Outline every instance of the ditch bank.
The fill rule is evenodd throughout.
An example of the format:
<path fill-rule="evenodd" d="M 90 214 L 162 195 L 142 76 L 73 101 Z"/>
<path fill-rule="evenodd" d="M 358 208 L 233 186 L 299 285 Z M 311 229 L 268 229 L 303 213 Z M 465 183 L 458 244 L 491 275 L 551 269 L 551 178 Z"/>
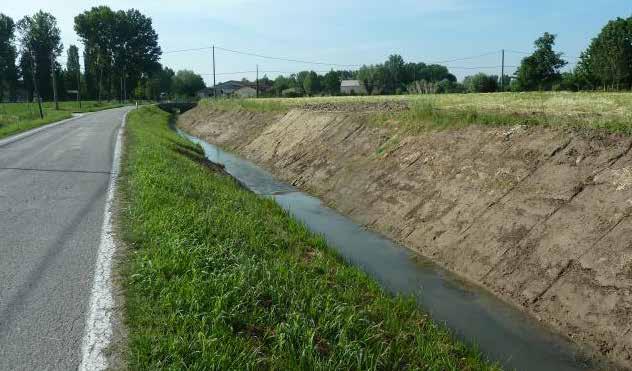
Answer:
<path fill-rule="evenodd" d="M 316 195 L 357 222 L 382 233 L 468 279 L 483 286 L 591 350 L 627 367 L 632 367 L 632 183 L 632 138 L 622 135 L 538 127 L 493 127 L 475 126 L 411 134 L 397 128 L 372 124 L 368 113 L 307 109 L 292 110 L 287 113 L 259 113 L 243 111 L 220 111 L 207 106 L 200 106 L 181 115 L 178 124 L 188 132 L 243 156 L 297 187 Z"/>

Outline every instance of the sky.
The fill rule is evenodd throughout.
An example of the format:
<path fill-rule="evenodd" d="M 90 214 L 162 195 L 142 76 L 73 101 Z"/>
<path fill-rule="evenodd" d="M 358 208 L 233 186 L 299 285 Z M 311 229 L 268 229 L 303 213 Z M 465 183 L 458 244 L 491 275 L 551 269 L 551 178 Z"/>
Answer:
<path fill-rule="evenodd" d="M 632 0 L 532 0 L 528 1 L 506 0 L 381 0 L 320 0 L 316 1 L 280 0 L 199 0 L 161 1 L 153 0 L 119 1 L 54 0 L 40 1 L 31 0 L 7 1 L 0 8 L 1 12 L 17 20 L 41 9 L 54 15 L 62 32 L 62 41 L 66 49 L 71 44 L 82 46 L 73 29 L 73 17 L 93 6 L 108 5 L 114 10 L 135 8 L 152 18 L 163 53 L 161 63 L 175 70 L 189 69 L 203 75 L 208 86 L 213 84 L 211 50 L 168 53 L 176 50 L 202 48 L 211 46 L 269 56 L 344 65 L 356 65 L 381 63 L 391 54 L 401 54 L 405 61 L 426 62 L 440 62 L 477 56 L 481 57 L 442 63 L 461 80 L 466 76 L 481 72 L 500 75 L 501 50 L 506 48 L 505 65 L 517 66 L 524 54 L 516 53 L 533 51 L 533 41 L 546 31 L 558 35 L 556 50 L 563 52 L 569 62 L 573 62 L 609 19 L 632 16 Z M 216 48 L 216 64 L 217 82 L 244 78 L 254 79 L 257 64 L 262 75 L 273 78 L 282 73 L 286 75 L 303 70 L 325 71 L 342 67 L 281 61 L 237 54 Z M 516 69 L 508 66 L 505 70 L 511 73 Z M 65 63 L 65 52 L 59 62 Z"/>

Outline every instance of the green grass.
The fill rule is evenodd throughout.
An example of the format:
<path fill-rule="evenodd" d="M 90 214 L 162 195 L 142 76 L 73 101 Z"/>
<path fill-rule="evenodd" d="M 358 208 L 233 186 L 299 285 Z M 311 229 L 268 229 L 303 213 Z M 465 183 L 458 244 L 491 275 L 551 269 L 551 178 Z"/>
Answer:
<path fill-rule="evenodd" d="M 59 102 L 59 110 L 54 110 L 54 103 L 48 102 L 43 104 L 44 119 L 40 119 L 39 110 L 37 104 L 31 103 L 4 103 L 0 104 L 0 138 L 26 131 L 43 125 L 71 117 L 73 112 L 91 112 L 111 108 L 119 107 L 122 105 L 114 102 L 105 102 L 99 103 L 95 101 L 86 101 L 81 103 L 83 108 L 79 109 L 77 102 Z"/>
<path fill-rule="evenodd" d="M 129 114 L 123 170 L 120 186 L 122 194 L 121 216 L 122 236 L 130 247 L 123 268 L 128 332 L 128 360 L 130 369 L 310 369 L 425 369 L 432 370 L 495 369 L 478 352 L 453 338 L 448 331 L 419 309 L 413 299 L 389 296 L 367 275 L 343 262 L 324 242 L 292 218 L 270 199 L 260 197 L 242 188 L 231 178 L 216 171 L 206 163 L 201 149 L 168 129 L 169 115 L 155 107 L 144 107 Z"/>
<path fill-rule="evenodd" d="M 618 93 L 584 92 L 580 93 L 558 92 L 525 93 L 459 94 L 427 95 L 328 97 L 298 98 L 277 98 L 206 101 L 202 103 L 222 110 L 234 110 L 238 109 L 265 112 L 285 112 L 308 104 L 333 103 L 343 107 L 347 105 L 379 103 L 393 101 L 407 103 L 409 110 L 401 112 L 379 112 L 371 113 L 373 123 L 380 125 L 389 125 L 419 131 L 430 129 L 456 128 L 474 124 L 487 125 L 542 125 L 546 126 L 603 129 L 610 132 L 621 132 L 632 135 L 632 93 Z"/>

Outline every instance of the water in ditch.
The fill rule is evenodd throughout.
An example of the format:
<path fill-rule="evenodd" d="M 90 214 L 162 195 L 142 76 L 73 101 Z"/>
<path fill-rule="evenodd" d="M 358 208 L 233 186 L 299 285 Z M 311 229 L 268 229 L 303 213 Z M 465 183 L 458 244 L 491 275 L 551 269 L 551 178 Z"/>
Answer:
<path fill-rule="evenodd" d="M 272 197 L 279 205 L 305 224 L 310 230 L 325 237 L 331 247 L 335 249 L 350 263 L 359 267 L 375 278 L 386 289 L 395 294 L 413 295 L 424 310 L 430 313 L 436 321 L 445 323 L 459 338 L 476 346 L 493 361 L 497 361 L 506 368 L 521 370 L 572 370 L 593 368 L 574 345 L 564 338 L 552 332 L 519 310 L 495 297 L 486 291 L 460 280 L 449 272 L 415 253 L 376 233 L 369 231 L 342 215 L 322 204 L 320 200 L 274 178 L 271 174 L 254 164 L 193 136 L 178 130 L 181 135 L 202 146 L 209 160 L 225 166 L 226 171 L 252 191 L 263 196 Z"/>

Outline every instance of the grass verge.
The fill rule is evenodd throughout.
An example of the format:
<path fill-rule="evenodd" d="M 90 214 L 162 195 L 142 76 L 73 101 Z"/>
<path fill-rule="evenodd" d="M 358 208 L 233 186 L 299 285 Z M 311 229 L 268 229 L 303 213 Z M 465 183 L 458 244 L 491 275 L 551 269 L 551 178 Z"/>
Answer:
<path fill-rule="evenodd" d="M 372 106 L 379 108 L 370 113 L 372 123 L 386 125 L 413 131 L 433 130 L 462 127 L 475 124 L 500 126 L 515 125 L 541 125 L 545 126 L 599 129 L 609 132 L 632 134 L 632 93 L 605 93 L 531 92 L 525 93 L 412 95 L 394 96 L 358 96 L 298 98 L 230 99 L 213 101 L 207 100 L 202 103 L 223 110 L 243 110 L 263 112 L 286 112 L 292 109 L 308 106 L 333 105 L 343 110 L 347 108 L 354 112 L 353 106 L 361 106 L 360 111 L 368 109 Z M 407 106 L 408 110 L 380 111 L 379 106 L 389 103 L 401 103 Z"/>
<path fill-rule="evenodd" d="M 125 155 L 120 188 L 125 201 L 121 213 L 122 235 L 131 248 L 123 273 L 126 299 L 126 320 L 129 331 L 129 368 L 134 369 L 380 369 L 495 369 L 475 350 L 454 339 L 448 331 L 419 310 L 412 298 L 390 297 L 367 275 L 343 262 L 321 238 L 312 234 L 269 199 L 259 197 L 239 186 L 234 180 L 206 162 L 200 148 L 179 137 L 168 128 L 169 115 L 155 107 L 144 107 L 129 114 Z"/>
<path fill-rule="evenodd" d="M 40 118 L 37 104 L 29 103 L 8 103 L 0 104 L 0 138 L 26 131 L 54 122 L 69 118 L 76 112 L 92 112 L 112 108 L 119 107 L 123 105 L 118 103 L 105 102 L 99 103 L 95 101 L 82 102 L 81 110 L 76 102 L 59 102 L 59 110 L 54 110 L 54 103 L 50 102 L 43 103 L 44 119 Z"/>

